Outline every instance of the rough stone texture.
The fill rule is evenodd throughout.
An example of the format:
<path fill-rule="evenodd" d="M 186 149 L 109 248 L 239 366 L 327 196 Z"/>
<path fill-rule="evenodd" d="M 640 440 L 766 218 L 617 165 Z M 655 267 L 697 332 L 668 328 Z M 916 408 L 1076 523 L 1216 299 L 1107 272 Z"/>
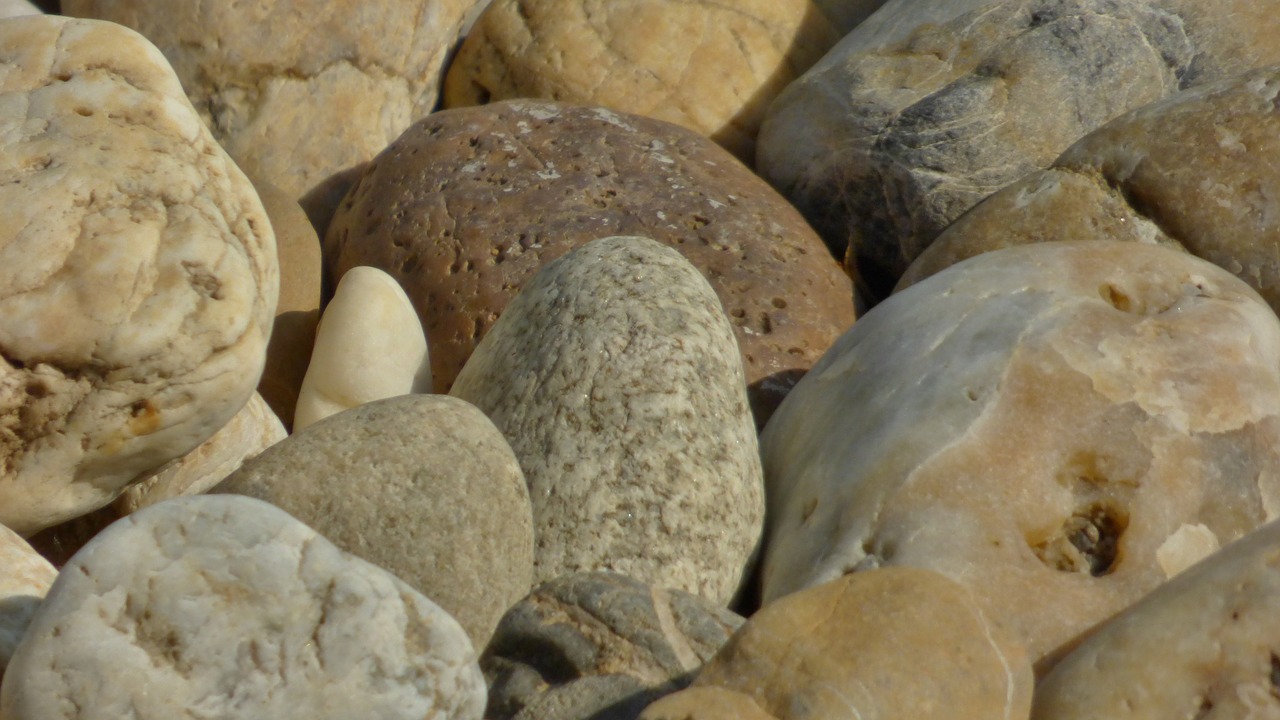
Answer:
<path fill-rule="evenodd" d="M 0 205 L 7 213 L 0 244 L 0 522 L 25 535 L 103 506 L 132 482 L 199 445 L 230 419 L 252 392 L 261 371 L 277 291 L 278 275 L 272 230 L 253 187 L 204 129 L 163 56 L 141 36 L 115 24 L 39 15 L 0 22 Z"/>
<path fill-rule="evenodd" d="M 334 416 L 307 428 L 248 462 L 212 491 L 247 495 L 271 502 L 307 523 L 344 550 L 392 572 L 445 609 L 463 625 L 477 648 L 484 646 L 503 612 L 527 593 L 533 582 L 533 534 L 529 496 L 518 462 L 501 435 L 481 412 L 464 402 L 445 396 L 415 395 L 377 401 Z"/>
<path fill-rule="evenodd" d="M 760 173 L 792 199 L 837 253 L 847 252 L 871 297 L 883 297 L 914 258 L 956 217 L 996 190 L 1049 163 L 1077 139 L 1117 115 L 1196 84 L 1280 60 L 1280 4 L 1250 0 L 971 0 L 943 3 L 920 0 L 892 0 L 776 98 L 761 129 L 757 165 Z"/>
<path fill-rule="evenodd" d="M 277 242 L 277 254 L 281 273 L 279 297 L 264 369 L 257 391 L 265 399 L 286 429 L 292 428 L 293 416 L 299 391 L 310 359 L 319 318 L 323 270 L 319 238 L 316 231 L 295 199 L 265 180 L 253 179 L 273 227 Z"/>
<path fill-rule="evenodd" d="M 298 199 L 334 174 L 371 158 L 418 118 L 427 115 L 436 104 L 443 66 L 473 0 L 257 0 L 246 2 L 157 2 L 153 0 L 62 0 L 64 14 L 108 20 L 134 28 L 152 40 L 172 62 L 193 103 L 229 153 L 253 172 Z"/>
<path fill-rule="evenodd" d="M 686 686 L 695 672 L 724 644 L 743 619 L 701 597 L 651 586 L 619 574 L 597 572 L 566 575 L 541 586 L 506 613 L 480 662 L 491 690 L 486 717 L 492 720 L 633 720 L 652 699 Z"/>
<path fill-rule="evenodd" d="M 714 293 L 696 269 L 674 251 L 646 238 L 616 237 L 594 241 L 545 266 L 526 286 L 483 340 L 453 386 L 452 393 L 484 410 L 508 439 L 523 468 L 532 500 L 535 536 L 535 578 L 539 583 L 572 572 L 611 569 L 654 585 L 686 590 L 727 605 L 738 589 L 755 554 L 763 527 L 763 491 L 757 444 L 731 328 Z"/>
<path fill-rule="evenodd" d="M 729 5 L 705 0 L 636 0 L 628 3 L 605 0 L 495 0 L 479 19 L 448 70 L 444 95 L 445 108 L 482 104 L 495 100 L 529 97 L 600 106 L 668 121 L 707 135 L 749 164 L 754 160 L 756 135 L 765 110 L 778 92 L 816 62 L 840 38 L 828 19 L 810 0 L 739 0 Z"/>
<path fill-rule="evenodd" d="M 13 658 L 0 693 L 0 714 L 14 720 L 247 717 L 262 718 L 481 718 L 485 691 L 474 650 L 461 627 L 436 605 L 388 573 L 347 554 L 281 510 L 251 498 L 194 495 L 151 506 L 111 526 L 77 554 L 56 580 Z"/>
<path fill-rule="evenodd" d="M 10 529 L 0 525 L 0 676 L 2 676 L 17 646 L 25 633 L 33 615 L 55 579 L 58 571 L 24 540 Z"/>
<path fill-rule="evenodd" d="M 409 393 L 428 392 L 431 388 L 431 370 L 427 342 L 419 319 L 411 302 L 396 280 L 375 267 L 360 266 L 351 269 L 342 276 L 318 326 L 311 360 L 300 388 L 295 412 L 294 429 L 298 430 L 333 414 L 376 400 Z"/>
<path fill-rule="evenodd" d="M 379 157 L 340 208 L 324 244 L 330 278 L 360 264 L 379 267 L 398 279 L 415 304 L 428 337 L 437 392 L 446 392 L 479 341 L 540 266 L 587 242 L 610 234 L 652 237 L 677 249 L 706 276 L 730 315 L 743 359 L 753 411 L 761 426 L 798 378 L 854 320 L 851 283 L 801 216 L 766 184 L 707 139 L 667 123 L 595 109 L 524 100 L 439 112 L 418 123 Z"/>
<path fill-rule="evenodd" d="M 867 567 L 905 565 L 931 568 L 969 585 L 987 616 L 1023 640 L 1043 671 L 1053 661 L 1044 657 L 1079 633 L 1127 606 L 1216 545 L 1238 538 L 1280 513 L 1280 322 L 1256 293 L 1226 271 L 1184 253 L 1135 242 L 1041 244 L 990 252 L 940 273 L 888 299 L 857 323 L 794 389 L 761 437 L 772 522 L 762 573 L 766 600 Z"/>
<path fill-rule="evenodd" d="M 1280 67 L 1269 67 L 1192 89 L 1121 116 L 1078 141 L 1047 170 L 1029 176 L 987 199 L 953 224 L 911 267 L 900 285 L 910 284 L 952 263 L 992 248 L 1058 239 L 1109 238 L 1175 244 L 1234 273 L 1261 294 L 1274 308 L 1280 308 L 1280 118 L 1275 111 L 1280 90 Z"/>
<path fill-rule="evenodd" d="M 931 571 L 912 568 L 890 568 L 855 574 L 804 590 L 762 607 L 699 672 L 693 687 L 722 687 L 751 698 L 765 716 L 784 720 L 861 720 L 865 718 L 1026 718 L 1030 709 L 1033 677 L 1025 650 L 998 632 L 965 587 Z M 660 706 L 640 716 L 648 720 L 673 717 L 667 708 L 691 702 L 670 695 Z M 701 719 L 714 717 L 721 709 L 713 706 L 684 717 Z"/>
<path fill-rule="evenodd" d="M 1271 718 L 1280 715 L 1280 631 L 1273 619 L 1280 607 L 1280 524 L 1271 523 L 1209 558 L 1153 592 L 1096 631 L 1057 665 L 1037 689 L 1033 715 L 1034 720 L 1057 720 L 1111 717 L 1140 719 L 1175 718 Z"/>

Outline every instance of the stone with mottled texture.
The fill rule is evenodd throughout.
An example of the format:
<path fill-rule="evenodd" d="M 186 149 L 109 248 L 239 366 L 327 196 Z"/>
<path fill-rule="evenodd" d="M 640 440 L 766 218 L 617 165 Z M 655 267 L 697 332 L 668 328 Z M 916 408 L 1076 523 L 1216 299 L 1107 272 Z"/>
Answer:
<path fill-rule="evenodd" d="M 642 713 L 641 720 L 712 720 L 723 716 L 723 702 L 746 706 L 748 716 L 793 720 L 861 720 L 865 718 L 1026 718 L 1031 704 L 1033 676 L 1025 650 L 1000 632 L 965 587 L 932 571 L 913 568 L 888 568 L 852 574 L 787 596 L 761 608 L 700 671 L 690 691 L 667 696 Z M 733 695 L 706 694 L 706 688 L 721 688 Z"/>
<path fill-rule="evenodd" d="M 820 58 L 840 38 L 828 19 L 810 0 L 739 0 L 732 4 L 694 0 L 638 0 L 622 3 L 599 0 L 495 0 L 479 19 L 449 68 L 444 91 L 444 107 L 458 107 L 514 98 L 529 97 L 600 106 L 668 121 L 707 135 L 748 163 L 754 159 L 755 137 L 766 108 L 779 91 Z"/>
<path fill-rule="evenodd" d="M 0 525 L 0 676 L 2 676 L 17 646 L 22 639 L 33 616 L 57 575 L 57 570 L 24 540 L 10 529 Z"/>
<path fill-rule="evenodd" d="M 407 395 L 369 403 L 320 421 L 256 456 L 215 488 L 212 492 L 244 494 L 273 503 L 317 530 L 339 547 L 393 573 L 451 613 L 467 631 L 477 649 L 484 646 L 503 612 L 527 593 L 533 582 L 533 533 L 529 496 L 520 467 L 505 439 L 479 410 L 457 399 L 438 395 Z"/>
<path fill-rule="evenodd" d="M 0 240 L 0 455 L 3 459 L 0 521 L 24 536 L 107 504 L 128 485 L 199 445 L 232 417 L 253 391 L 261 371 L 277 293 L 278 275 L 273 232 L 253 187 L 204 128 L 163 56 L 139 34 L 111 23 L 38 15 L 0 22 L 0 205 L 7 214 Z"/>
<path fill-rule="evenodd" d="M 647 238 L 611 237 L 592 242 L 545 266 L 517 296 L 477 348 L 453 386 L 452 394 L 477 405 L 507 437 L 523 468 L 532 500 L 535 536 L 535 580 L 542 582 L 570 572 L 612 569 L 650 584 L 690 591 L 726 605 L 737 592 L 754 557 L 763 523 L 763 492 L 756 438 L 732 331 L 718 299 L 698 271 L 673 250 Z"/>
<path fill-rule="evenodd" d="M 247 497 L 195 495 L 151 506 L 114 524 L 78 553 L 55 581 L 10 664 L 0 694 L 0 714 L 13 720 L 115 720 L 126 717 L 190 720 L 213 717 L 403 718 L 480 719 L 484 705 L 484 686 L 473 649 L 461 627 L 440 608 L 385 571 L 348 555 L 280 509 Z"/>
<path fill-rule="evenodd" d="M 506 613 L 480 662 L 491 689 L 486 717 L 493 720 L 632 720 L 655 698 L 683 687 L 741 624 L 742 618 L 699 597 L 676 590 L 664 590 L 614 573 L 597 572 L 566 575 L 540 586 Z"/>
<path fill-rule="evenodd" d="M 772 522 L 763 569 L 765 601 L 861 568 L 905 565 L 932 568 L 968 585 L 988 617 L 1023 641 L 1043 671 L 1062 644 L 1133 602 L 1214 548 L 1237 539 L 1280 513 L 1280 322 L 1256 293 L 1224 270 L 1185 253 L 1136 242 L 1042 243 L 983 254 L 894 295 L 861 319 L 795 388 L 761 436 Z"/>
<path fill-rule="evenodd" d="M 753 412 L 760 427 L 803 373 L 854 320 L 853 287 L 812 229 L 776 192 L 708 139 L 664 122 L 605 110 L 538 101 L 512 101 L 435 113 L 415 125 L 374 162 L 339 209 L 324 244 L 331 281 L 354 265 L 378 266 L 399 280 L 416 307 L 429 340 L 436 390 L 446 393 L 474 348 L 540 266 L 589 241 L 611 235 L 641 235 L 674 247 L 705 275 L 729 313 L 744 364 Z"/>

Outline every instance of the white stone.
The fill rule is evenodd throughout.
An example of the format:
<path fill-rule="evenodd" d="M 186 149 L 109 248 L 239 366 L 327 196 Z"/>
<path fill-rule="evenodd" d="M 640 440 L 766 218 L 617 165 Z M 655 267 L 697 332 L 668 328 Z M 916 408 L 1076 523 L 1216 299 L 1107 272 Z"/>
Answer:
<path fill-rule="evenodd" d="M 24 540 L 10 529 L 0 525 L 0 676 L 4 671 L 17 645 L 22 638 L 33 615 L 57 575 L 56 569 Z"/>

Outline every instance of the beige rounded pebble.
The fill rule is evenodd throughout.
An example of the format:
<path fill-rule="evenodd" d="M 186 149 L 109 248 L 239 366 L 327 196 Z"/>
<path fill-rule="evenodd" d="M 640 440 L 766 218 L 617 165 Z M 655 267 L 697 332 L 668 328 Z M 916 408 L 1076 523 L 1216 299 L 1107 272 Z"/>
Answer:
<path fill-rule="evenodd" d="M 5 18 L 43 14 L 43 11 L 28 0 L 0 0 L 0 18 Z"/>
<path fill-rule="evenodd" d="M 396 280 L 377 268 L 362 266 L 353 268 L 343 275 L 321 318 L 310 363 L 300 389 L 293 424 L 295 432 L 328 416 L 371 401 L 403 394 L 429 392 L 431 388 L 431 371 L 426 339 L 414 307 Z"/>
<path fill-rule="evenodd" d="M 0 525 L 0 676 L 2 676 L 15 650 L 25 633 L 33 615 L 55 579 L 58 571 L 24 540 L 10 529 Z"/>
<path fill-rule="evenodd" d="M 514 299 L 475 350 L 450 392 L 473 403 L 487 414 L 508 439 L 523 468 L 531 495 L 536 542 L 535 581 L 543 582 L 574 571 L 611 570 L 650 584 L 684 590 L 726 605 L 739 589 L 760 540 L 763 520 L 763 488 L 754 426 L 746 397 L 742 365 L 731 326 L 714 291 L 697 270 L 676 252 L 646 237 L 614 237 L 595 240 L 544 266 Z"/>
<path fill-rule="evenodd" d="M 192 496 L 154 505 L 114 524 L 78 553 L 55 581 L 12 660 L 0 691 L 0 715 L 10 720 L 162 720 L 196 720 L 200 718 L 279 718 L 480 719 L 484 705 L 484 686 L 474 650 L 460 626 L 442 610 L 389 573 L 345 553 L 288 514 L 264 502 L 239 496 Z"/>
<path fill-rule="evenodd" d="M 191 450 L 223 426 L 248 399 L 260 375 L 279 283 L 272 227 L 252 186 L 207 132 L 161 53 L 137 33 L 112 23 L 39 15 L 0 22 L 0 204 L 7 214 L 0 237 L 0 520 L 24 536 L 107 504 L 130 483 Z"/>

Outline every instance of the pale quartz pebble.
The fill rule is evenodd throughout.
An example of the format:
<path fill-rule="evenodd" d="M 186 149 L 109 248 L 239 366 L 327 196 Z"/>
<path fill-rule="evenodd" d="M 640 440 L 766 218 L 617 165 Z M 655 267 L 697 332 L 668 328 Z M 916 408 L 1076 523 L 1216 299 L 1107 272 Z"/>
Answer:
<path fill-rule="evenodd" d="M 420 719 L 479 720 L 486 696 L 475 652 L 464 631 L 446 612 L 387 572 L 343 552 L 314 531 L 269 503 L 241 496 L 205 495 L 179 498 L 148 507 L 110 526 L 75 555 L 54 583 L 12 659 L 0 693 L 0 715 L 9 720 L 194 720 L 208 718 Z"/>
<path fill-rule="evenodd" d="M 43 11 L 27 0 L 0 0 L 0 19 L 30 15 L 36 15 L 43 14 Z"/>
<path fill-rule="evenodd" d="M 56 569 L 33 549 L 25 540 L 8 528 L 0 525 L 0 675 L 2 675 L 41 601 L 47 593 L 57 574 Z"/>
<path fill-rule="evenodd" d="M 429 392 L 432 384 L 427 343 L 420 322 L 411 302 L 396 280 L 378 268 L 358 266 L 344 274 L 321 318 L 310 363 L 300 389 L 293 427 L 295 432 L 323 418 L 368 402 L 403 394 Z"/>
<path fill-rule="evenodd" d="M 0 207 L 5 209 L 0 245 L 0 522 L 24 536 L 107 505 L 128 486 L 195 448 L 228 422 L 252 393 L 262 370 L 278 289 L 278 265 L 272 228 L 254 188 L 205 128 L 163 55 L 141 35 L 113 23 L 35 14 L 0 23 Z"/>
<path fill-rule="evenodd" d="M 1171 535 L 1156 549 L 1156 559 L 1167 578 L 1171 578 L 1218 550 L 1220 546 L 1216 534 L 1205 525 L 1198 523 L 1183 525 Z"/>

